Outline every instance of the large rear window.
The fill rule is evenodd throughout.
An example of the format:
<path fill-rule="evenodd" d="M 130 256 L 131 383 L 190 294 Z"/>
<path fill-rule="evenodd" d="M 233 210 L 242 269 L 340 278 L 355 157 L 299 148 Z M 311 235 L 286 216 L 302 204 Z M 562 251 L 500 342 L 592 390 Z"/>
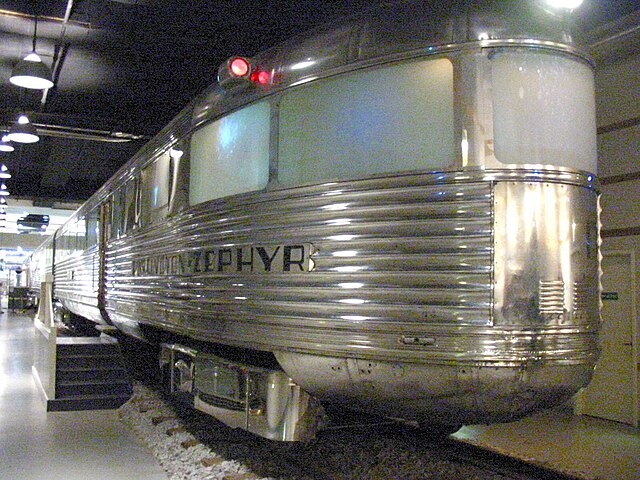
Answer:
<path fill-rule="evenodd" d="M 191 140 L 190 153 L 189 201 L 191 205 L 218 198 L 262 189 L 268 184 L 269 167 L 270 104 L 265 101 L 244 108 L 213 122 L 194 132 Z"/>
<path fill-rule="evenodd" d="M 491 56 L 491 83 L 493 94 L 493 110 L 495 153 L 497 159 L 503 164 L 541 164 L 562 166 L 580 169 L 596 173 L 597 162 L 594 80 L 591 68 L 578 60 L 565 56 L 542 53 L 536 50 L 520 50 L 506 49 Z"/>
<path fill-rule="evenodd" d="M 382 173 L 419 170 L 443 170 L 455 163 L 456 155 L 453 114 L 453 67 L 449 59 L 431 59 L 356 72 L 300 86 L 284 95 L 280 107 L 278 181 L 288 186 L 334 179 L 359 178 Z"/>

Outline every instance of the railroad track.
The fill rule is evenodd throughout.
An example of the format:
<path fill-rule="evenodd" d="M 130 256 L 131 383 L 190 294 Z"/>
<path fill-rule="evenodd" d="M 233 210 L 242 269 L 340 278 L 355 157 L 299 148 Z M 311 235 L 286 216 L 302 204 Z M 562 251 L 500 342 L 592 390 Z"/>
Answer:
<path fill-rule="evenodd" d="M 167 399 L 154 391 L 137 385 L 134 399 L 123 407 L 121 417 L 137 431 L 139 436 L 149 442 L 154 439 L 151 447 L 170 474 L 171 479 L 191 478 L 236 480 L 271 479 L 302 480 L 411 480 L 415 479 L 516 480 L 574 480 L 578 478 L 479 448 L 451 438 L 435 439 L 420 430 L 409 425 L 373 417 L 357 417 L 324 431 L 313 441 L 306 443 L 287 443 L 270 441 L 240 430 L 229 428 L 211 417 Z M 216 468 L 232 461 L 236 473 L 222 472 L 217 477 Z M 173 475 L 171 472 L 190 472 L 188 476 Z M 190 448 L 199 453 L 187 454 Z M 180 441 L 175 441 L 176 435 L 181 435 Z M 164 438 L 167 446 L 161 446 Z"/>

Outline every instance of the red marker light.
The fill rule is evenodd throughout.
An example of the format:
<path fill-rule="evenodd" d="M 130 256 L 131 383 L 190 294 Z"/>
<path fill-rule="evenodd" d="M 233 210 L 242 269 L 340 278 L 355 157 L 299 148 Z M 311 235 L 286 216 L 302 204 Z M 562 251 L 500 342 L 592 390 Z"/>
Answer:
<path fill-rule="evenodd" d="M 250 71 L 250 64 L 248 60 L 244 58 L 240 57 L 235 57 L 229 61 L 229 71 L 233 76 L 238 77 L 243 77 L 247 75 Z"/>
<path fill-rule="evenodd" d="M 262 85 L 266 85 L 270 82 L 271 78 L 271 76 L 269 72 L 264 70 L 256 70 L 251 74 L 250 79 L 254 82 Z"/>
<path fill-rule="evenodd" d="M 229 85 L 231 87 L 245 81 L 250 81 L 257 85 L 266 86 L 270 86 L 273 80 L 272 75 L 270 70 L 258 68 L 250 59 L 240 56 L 234 56 L 229 59 L 219 67 L 217 78 L 220 85 L 223 86 Z"/>

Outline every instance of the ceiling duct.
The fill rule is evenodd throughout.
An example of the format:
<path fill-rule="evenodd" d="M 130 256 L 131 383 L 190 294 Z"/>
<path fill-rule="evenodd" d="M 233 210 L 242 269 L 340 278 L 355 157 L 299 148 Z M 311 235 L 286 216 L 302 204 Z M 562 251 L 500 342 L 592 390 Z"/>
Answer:
<path fill-rule="evenodd" d="M 55 125 L 39 123 L 34 122 L 33 125 L 35 126 L 38 133 L 44 136 L 57 137 L 78 140 L 117 143 L 121 143 L 139 140 L 148 140 L 150 136 L 126 133 L 122 132 L 110 131 Z"/>

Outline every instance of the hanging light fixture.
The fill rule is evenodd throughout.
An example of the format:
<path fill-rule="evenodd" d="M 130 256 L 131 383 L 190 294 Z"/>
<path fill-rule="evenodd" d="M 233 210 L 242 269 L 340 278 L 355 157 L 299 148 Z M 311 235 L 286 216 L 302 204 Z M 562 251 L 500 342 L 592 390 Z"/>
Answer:
<path fill-rule="evenodd" d="M 10 129 L 7 137 L 10 141 L 20 143 L 34 143 L 40 140 L 35 127 L 30 122 L 27 116 L 22 113 L 15 124 Z"/>
<path fill-rule="evenodd" d="M 11 174 L 9 173 L 8 168 L 5 164 L 1 164 L 3 165 L 0 165 L 0 179 L 7 179 L 11 178 Z"/>
<path fill-rule="evenodd" d="M 14 150 L 13 144 L 12 146 L 9 139 L 7 135 L 3 134 L 0 138 L 0 152 L 13 152 Z"/>
<path fill-rule="evenodd" d="M 5 184 L 3 183 L 1 184 L 0 185 L 0 195 L 5 196 L 9 196 L 10 194 Z"/>
<path fill-rule="evenodd" d="M 25 88 L 32 89 L 47 89 L 54 86 L 50 69 L 43 63 L 41 58 L 36 52 L 37 25 L 38 17 L 35 17 L 32 51 L 23 59 L 17 63 L 13 70 L 10 78 L 10 82 L 15 85 Z"/>

